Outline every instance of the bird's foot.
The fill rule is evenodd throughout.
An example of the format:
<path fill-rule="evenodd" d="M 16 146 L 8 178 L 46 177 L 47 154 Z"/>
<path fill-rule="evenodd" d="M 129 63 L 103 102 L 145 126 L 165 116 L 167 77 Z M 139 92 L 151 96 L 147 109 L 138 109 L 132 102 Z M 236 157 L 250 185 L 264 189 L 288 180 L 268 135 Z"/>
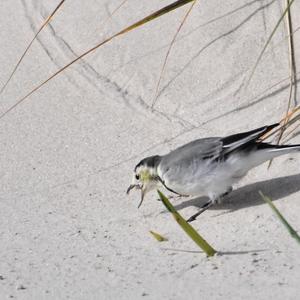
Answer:
<path fill-rule="evenodd" d="M 215 202 L 210 200 L 211 201 L 206 202 L 197 213 L 191 216 L 187 221 L 189 223 L 195 220 L 196 220 L 196 218 L 210 207 L 215 204 Z"/>

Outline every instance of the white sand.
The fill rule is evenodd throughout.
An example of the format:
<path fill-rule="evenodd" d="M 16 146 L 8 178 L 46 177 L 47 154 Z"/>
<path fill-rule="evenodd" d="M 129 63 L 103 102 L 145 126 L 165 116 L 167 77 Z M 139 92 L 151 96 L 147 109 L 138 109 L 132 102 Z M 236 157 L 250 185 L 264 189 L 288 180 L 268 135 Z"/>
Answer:
<path fill-rule="evenodd" d="M 0 197 L 0 299 L 142 299 L 216 299 L 297 299 L 300 293 L 300 274 L 299 245 L 287 233 L 258 194 L 259 189 L 274 199 L 276 205 L 296 229 L 300 228 L 300 195 L 299 154 L 285 156 L 276 160 L 270 170 L 264 164 L 252 171 L 239 185 L 225 203 L 208 211 L 192 225 L 223 255 L 207 259 L 195 244 L 185 235 L 153 194 L 149 195 L 141 209 L 137 210 L 139 194 L 134 192 L 129 199 L 125 194 L 135 164 L 146 155 L 162 154 L 192 139 L 214 135 L 223 135 L 253 128 L 278 121 L 286 109 L 289 90 L 287 80 L 269 90 L 265 90 L 289 75 L 288 50 L 284 26 L 277 32 L 247 90 L 242 86 L 283 9 L 283 1 L 199 1 L 185 25 L 171 54 L 161 88 L 162 92 L 155 107 L 159 112 L 152 113 L 150 107 L 166 50 L 188 6 L 117 39 L 75 65 L 42 88 L 0 121 L 0 178 L 1 182 Z M 0 112 L 4 111 L 35 86 L 73 58 L 99 41 L 134 21 L 172 1 L 149 1 L 131 0 L 114 16 L 113 21 L 101 28 L 101 23 L 121 1 L 98 0 L 90 1 L 73 0 L 66 2 L 51 24 L 34 44 L 16 75 L 0 99 Z M 59 1 L 0 0 L 0 42 L 0 82 L 4 83 L 16 62 L 44 19 Z M 203 201 L 183 200 L 172 201 L 184 216 L 189 217 Z M 152 229 L 168 237 L 169 242 L 159 243 L 148 233 Z M 299 24 L 300 4 L 295 0 L 293 11 L 294 30 Z M 299 31 L 294 35 L 298 67 L 300 35 Z M 297 135 L 291 142 L 300 143 Z"/>

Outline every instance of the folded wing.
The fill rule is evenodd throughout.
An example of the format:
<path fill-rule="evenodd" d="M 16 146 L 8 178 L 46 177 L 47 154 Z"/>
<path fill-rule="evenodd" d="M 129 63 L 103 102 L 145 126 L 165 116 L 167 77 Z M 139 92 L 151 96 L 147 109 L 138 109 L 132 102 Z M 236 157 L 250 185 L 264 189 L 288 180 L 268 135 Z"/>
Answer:
<path fill-rule="evenodd" d="M 161 158 L 158 170 L 159 175 L 165 184 L 169 181 L 173 182 L 178 180 L 185 182 L 190 178 L 191 178 L 189 173 L 198 173 L 198 175 L 204 174 L 211 170 L 208 166 L 213 162 L 240 148 L 250 146 L 258 142 L 258 139 L 271 130 L 280 124 L 274 124 L 269 126 L 265 126 L 254 130 L 233 135 L 222 138 L 218 137 L 198 139 L 176 149 Z"/>

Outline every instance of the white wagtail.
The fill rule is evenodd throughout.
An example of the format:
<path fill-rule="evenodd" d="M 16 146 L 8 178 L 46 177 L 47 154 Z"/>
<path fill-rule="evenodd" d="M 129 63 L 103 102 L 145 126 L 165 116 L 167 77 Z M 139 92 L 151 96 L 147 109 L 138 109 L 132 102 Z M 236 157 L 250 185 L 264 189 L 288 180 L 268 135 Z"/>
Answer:
<path fill-rule="evenodd" d="M 145 158 L 138 163 L 134 170 L 134 175 L 132 183 L 127 190 L 127 194 L 134 188 L 141 189 L 141 200 L 138 207 L 140 207 L 147 192 L 161 186 L 174 193 L 179 195 L 192 196 L 208 196 L 209 201 L 202 206 L 200 211 L 189 218 L 188 222 L 195 220 L 202 212 L 214 204 L 220 201 L 222 197 L 232 191 L 232 185 L 246 175 L 249 170 L 277 156 L 289 153 L 293 151 L 300 151 L 300 145 L 272 145 L 261 141 L 260 138 L 279 124 L 262 127 L 251 131 L 228 136 L 223 138 L 219 137 L 204 138 L 195 140 L 176 149 L 165 155 L 160 156 L 158 155 Z"/>

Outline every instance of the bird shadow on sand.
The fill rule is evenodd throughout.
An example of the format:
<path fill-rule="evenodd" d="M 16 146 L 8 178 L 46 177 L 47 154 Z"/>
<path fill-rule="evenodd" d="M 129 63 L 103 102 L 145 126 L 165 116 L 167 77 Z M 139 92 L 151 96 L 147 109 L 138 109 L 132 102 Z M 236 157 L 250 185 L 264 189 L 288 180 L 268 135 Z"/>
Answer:
<path fill-rule="evenodd" d="M 300 174 L 276 178 L 269 180 L 258 182 L 241 187 L 235 190 L 225 197 L 221 204 L 216 204 L 208 210 L 220 210 L 228 209 L 228 212 L 233 212 L 245 208 L 265 204 L 258 192 L 261 191 L 270 198 L 274 201 L 283 198 L 299 191 L 300 191 Z M 175 204 L 174 206 L 176 210 L 180 210 L 192 206 L 201 207 L 208 199 L 205 197 L 198 197 L 188 200 L 184 200 L 179 204 Z"/>

